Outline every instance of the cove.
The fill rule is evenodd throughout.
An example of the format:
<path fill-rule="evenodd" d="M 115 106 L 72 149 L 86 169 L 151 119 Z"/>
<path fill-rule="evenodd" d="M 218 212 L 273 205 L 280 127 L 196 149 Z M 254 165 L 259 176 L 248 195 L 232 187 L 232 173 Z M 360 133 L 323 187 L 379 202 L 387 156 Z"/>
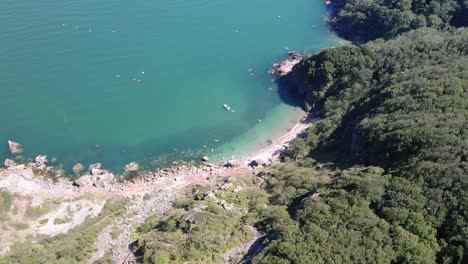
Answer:
<path fill-rule="evenodd" d="M 303 0 L 281 1 L 253 0 L 160 0 L 156 1 L 86 0 L 45 0 L 41 1 L 1 1 L 0 6 L 0 71 L 2 76 L 0 80 L 0 143 L 12 140 L 22 143 L 25 150 L 22 156 L 30 158 L 43 153 L 68 169 L 77 162 L 85 164 L 101 162 L 105 168 L 118 170 L 131 161 L 142 162 L 146 168 L 159 166 L 176 159 L 195 160 L 206 154 L 221 156 L 239 155 L 265 143 L 272 134 L 288 125 L 297 108 L 284 102 L 278 92 L 278 87 L 267 71 L 273 63 L 286 55 L 288 50 L 313 52 L 336 44 L 336 38 L 329 32 L 324 20 L 328 12 L 323 1 Z M 5 146 L 0 151 L 0 158 L 12 157 Z M 226 111 L 222 104 L 228 104 L 235 112 Z"/>

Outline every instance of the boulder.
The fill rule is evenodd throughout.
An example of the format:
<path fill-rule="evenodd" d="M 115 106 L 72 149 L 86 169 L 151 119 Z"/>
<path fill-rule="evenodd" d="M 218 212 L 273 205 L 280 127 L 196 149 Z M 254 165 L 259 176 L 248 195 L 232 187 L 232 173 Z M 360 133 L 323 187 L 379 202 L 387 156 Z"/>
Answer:
<path fill-rule="evenodd" d="M 101 165 L 102 167 L 101 163 L 95 163 L 90 165 L 89 166 L 89 171 L 91 171 L 93 169 L 101 169 Z"/>
<path fill-rule="evenodd" d="M 48 163 L 49 161 L 47 160 L 47 156 L 43 155 L 38 155 L 35 159 L 35 165 L 38 166 L 44 165 Z"/>
<path fill-rule="evenodd" d="M 124 169 L 125 172 L 134 172 L 139 170 L 139 164 L 135 162 L 130 162 L 132 163 L 127 164 Z"/>
<path fill-rule="evenodd" d="M 237 167 L 241 165 L 241 163 L 239 161 L 235 160 L 231 160 L 227 161 L 224 165 L 224 167 L 229 168 Z"/>
<path fill-rule="evenodd" d="M 84 169 L 84 166 L 80 163 L 78 163 L 74 165 L 72 169 L 74 173 L 78 174 L 80 172 Z"/>
<path fill-rule="evenodd" d="M 91 169 L 90 173 L 92 174 L 90 175 L 96 176 L 104 174 L 104 170 L 96 168 L 92 168 L 94 169 Z"/>
<path fill-rule="evenodd" d="M 16 166 L 16 162 L 14 160 L 6 159 L 5 158 L 4 165 L 7 169 L 8 168 Z"/>
<path fill-rule="evenodd" d="M 252 161 L 248 164 L 252 167 L 255 167 L 262 166 L 266 163 L 264 161 L 260 159 L 257 159 Z"/>
<path fill-rule="evenodd" d="M 19 143 L 8 140 L 8 144 L 10 152 L 13 154 L 18 154 L 22 152 L 23 150 L 22 145 Z"/>
<path fill-rule="evenodd" d="M 201 160 L 204 162 L 208 162 L 209 161 L 209 157 L 207 156 L 203 156 Z"/>
<path fill-rule="evenodd" d="M 35 161 L 33 165 L 33 168 L 37 170 L 45 170 L 47 166 L 46 166 L 49 161 L 47 160 L 47 156 L 42 155 L 38 155 L 35 159 Z"/>
<path fill-rule="evenodd" d="M 234 207 L 233 205 L 229 203 L 224 200 L 222 200 L 218 203 L 226 210 L 231 211 Z"/>

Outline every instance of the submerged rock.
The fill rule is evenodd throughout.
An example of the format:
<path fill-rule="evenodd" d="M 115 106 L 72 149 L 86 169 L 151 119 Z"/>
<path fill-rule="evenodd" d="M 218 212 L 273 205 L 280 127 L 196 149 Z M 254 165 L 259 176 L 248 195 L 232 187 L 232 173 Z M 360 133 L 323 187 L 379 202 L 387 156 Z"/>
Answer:
<path fill-rule="evenodd" d="M 8 144 L 10 152 L 13 154 L 18 154 L 22 152 L 23 150 L 22 145 L 19 143 L 8 140 Z"/>
<path fill-rule="evenodd" d="M 132 163 L 127 164 L 124 169 L 125 172 L 134 172 L 139 170 L 139 164 L 135 162 L 130 162 Z"/>
<path fill-rule="evenodd" d="M 84 166 L 80 163 L 78 163 L 74 165 L 72 169 L 74 173 L 78 173 L 82 171 L 84 168 Z"/>
<path fill-rule="evenodd" d="M 296 51 L 291 51 L 290 53 L 289 51 L 290 58 L 286 59 L 274 64 L 273 65 L 269 72 L 271 74 L 275 76 L 280 78 L 285 76 L 286 75 L 291 72 L 295 65 L 296 65 L 301 62 L 302 58 L 302 56 Z"/>

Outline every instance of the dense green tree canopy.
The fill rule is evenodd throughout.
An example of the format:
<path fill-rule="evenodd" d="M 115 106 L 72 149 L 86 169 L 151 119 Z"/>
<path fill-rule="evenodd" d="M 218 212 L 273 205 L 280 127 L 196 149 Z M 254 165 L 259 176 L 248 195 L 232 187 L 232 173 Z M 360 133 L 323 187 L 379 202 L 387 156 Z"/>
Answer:
<path fill-rule="evenodd" d="M 391 38 L 403 32 L 423 27 L 430 27 L 438 29 L 443 29 L 453 26 L 459 27 L 468 25 L 467 10 L 468 2 L 465 0 L 343 0 L 339 1 L 333 1 L 335 15 L 331 21 L 337 32 L 346 38 L 354 40 L 358 40 L 375 39 L 380 37 Z"/>
<path fill-rule="evenodd" d="M 425 246 L 424 256 L 437 255 L 439 262 L 455 263 L 467 260 L 468 234 L 468 221 L 465 204 L 468 187 L 467 153 L 468 147 L 467 133 L 468 121 L 468 46 L 468 31 L 443 32 L 429 29 L 422 29 L 417 31 L 409 32 L 393 40 L 371 42 L 362 46 L 344 46 L 327 50 L 306 59 L 297 67 L 292 76 L 296 84 L 296 92 L 303 96 L 310 109 L 317 112 L 321 119 L 309 129 L 307 137 L 295 140 L 291 154 L 292 159 L 300 159 L 309 155 L 321 157 L 327 150 L 345 154 L 333 156 L 336 162 L 345 158 L 348 163 L 354 157 L 354 163 L 379 165 L 393 175 L 380 198 L 371 203 L 371 209 L 381 219 L 392 225 L 394 229 L 406 232 L 418 241 L 417 246 Z M 396 255 L 396 262 L 412 262 L 410 258 Z"/>

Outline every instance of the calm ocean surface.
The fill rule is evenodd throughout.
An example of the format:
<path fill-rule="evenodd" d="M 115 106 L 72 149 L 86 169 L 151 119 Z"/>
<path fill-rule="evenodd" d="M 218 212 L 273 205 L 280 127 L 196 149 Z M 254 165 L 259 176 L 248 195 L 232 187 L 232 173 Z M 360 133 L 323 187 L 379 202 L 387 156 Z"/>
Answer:
<path fill-rule="evenodd" d="M 324 1 L 312 0 L 273 1 L 269 0 L 131 0 L 2 0 L 0 4 L 0 143 L 5 146 L 0 149 L 0 158 L 10 157 L 5 143 L 9 139 L 23 144 L 25 151 L 22 155 L 30 159 L 40 153 L 55 158 L 68 169 L 76 162 L 85 163 L 102 162 L 104 167 L 117 170 L 130 161 L 143 162 L 147 167 L 157 166 L 174 159 L 197 159 L 202 155 L 225 156 L 240 155 L 264 143 L 277 130 L 286 126 L 297 109 L 281 101 L 275 84 L 267 73 L 272 63 L 285 56 L 287 49 L 312 52 L 336 44 L 336 39 L 328 30 L 323 20 L 327 13 Z M 237 112 L 228 112 L 222 107 L 226 103 Z"/>

